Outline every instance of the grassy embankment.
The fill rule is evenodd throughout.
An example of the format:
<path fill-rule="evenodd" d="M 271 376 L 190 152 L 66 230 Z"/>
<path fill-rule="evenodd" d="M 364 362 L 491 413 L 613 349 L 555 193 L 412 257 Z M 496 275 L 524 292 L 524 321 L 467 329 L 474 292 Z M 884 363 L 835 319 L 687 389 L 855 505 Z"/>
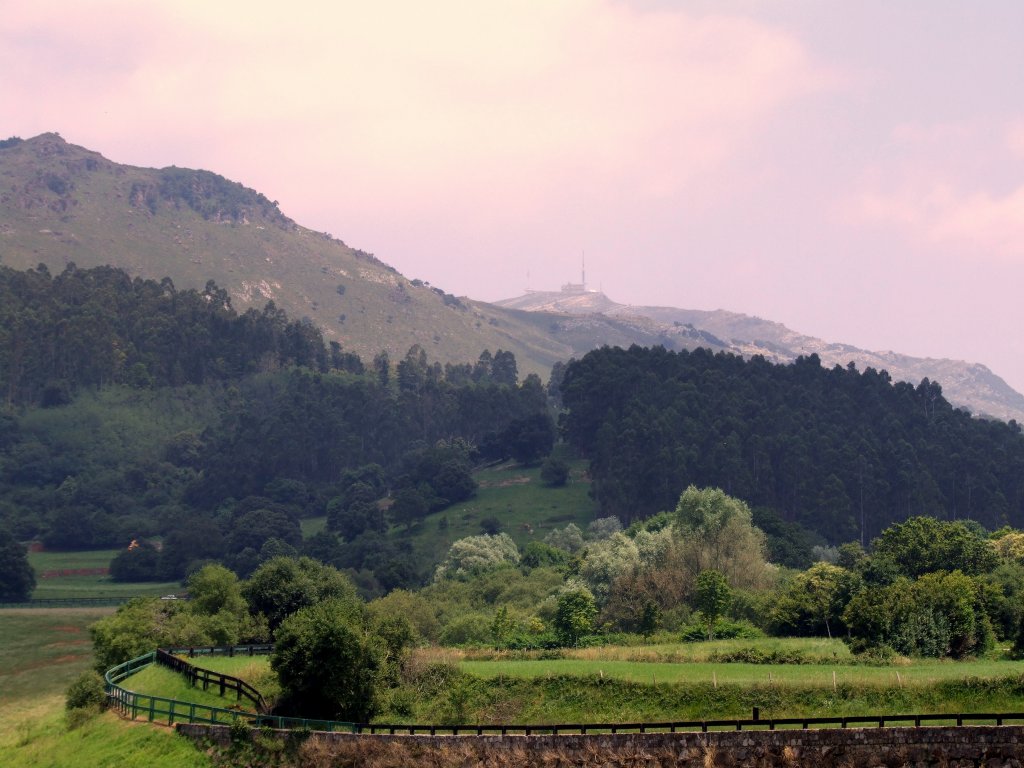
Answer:
<path fill-rule="evenodd" d="M 427 516 L 408 531 L 402 526 L 391 528 L 391 537 L 409 538 L 417 559 L 423 562 L 438 562 L 455 540 L 482 533 L 481 521 L 493 517 L 500 521 L 502 531 L 511 536 L 518 546 L 522 546 L 533 540 L 542 540 L 552 530 L 574 523 L 583 530 L 600 513 L 597 504 L 589 495 L 590 483 L 586 473 L 586 461 L 570 461 L 570 481 L 563 487 L 547 487 L 540 481 L 540 467 L 526 467 L 510 462 L 477 471 L 474 476 L 480 486 L 474 498 Z M 317 517 L 301 520 L 302 536 L 310 536 L 326 528 L 326 517 Z"/>
<path fill-rule="evenodd" d="M 763 717 L 834 716 L 917 713 L 1019 711 L 1024 705 L 1024 662 L 983 659 L 959 662 L 901 659 L 892 664 L 873 666 L 854 663 L 842 642 L 816 639 L 766 639 L 637 647 L 612 647 L 564 651 L 565 658 L 473 660 L 473 654 L 447 649 L 428 649 L 416 652 L 402 688 L 392 692 L 378 721 L 413 722 L 518 722 L 525 723 L 654 721 L 749 717 L 753 707 L 759 707 Z M 714 663 L 707 659 L 744 648 L 757 648 L 764 651 L 783 650 L 815 663 L 785 664 Z M 267 659 L 208 658 L 200 665 L 247 679 L 264 671 Z"/>
<path fill-rule="evenodd" d="M 70 682 L 93 664 L 87 626 L 100 617 L 112 612 L 114 608 L 56 608 L 52 609 L 0 609 L 0 622 L 4 642 L 0 644 L 0 750 L 5 768 L 33 768 L 47 766 L 95 768 L 104 766 L 134 768 L 205 768 L 211 764 L 206 756 L 165 727 L 125 722 L 112 713 L 106 713 L 73 730 L 68 730 L 64 714 L 64 693 Z"/>

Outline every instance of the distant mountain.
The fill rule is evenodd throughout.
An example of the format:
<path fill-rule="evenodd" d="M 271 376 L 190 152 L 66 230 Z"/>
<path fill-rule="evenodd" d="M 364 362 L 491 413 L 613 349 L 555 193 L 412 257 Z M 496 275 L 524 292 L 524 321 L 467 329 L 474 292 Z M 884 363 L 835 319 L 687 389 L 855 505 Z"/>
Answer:
<path fill-rule="evenodd" d="M 1024 422 L 1024 397 L 984 365 L 947 359 L 917 358 L 890 351 L 883 352 L 869 351 L 845 344 L 828 342 L 796 332 L 779 323 L 723 310 L 707 311 L 662 307 L 629 306 L 616 303 L 600 292 L 531 292 L 519 297 L 496 302 L 497 306 L 525 311 L 564 314 L 582 324 L 614 321 L 646 337 L 655 337 L 668 348 L 679 349 L 703 346 L 747 356 L 760 355 L 773 362 L 789 362 L 802 355 L 817 354 L 825 367 L 846 366 L 852 361 L 861 371 L 868 367 L 887 371 L 896 380 L 918 383 L 924 378 L 939 382 L 947 399 L 979 416 Z"/>
<path fill-rule="evenodd" d="M 547 317 L 505 310 L 452 295 L 419 280 L 410 280 L 372 255 L 325 234 L 300 227 L 264 195 L 208 171 L 177 168 L 151 169 L 120 165 L 51 133 L 26 140 L 10 139 L 0 142 L 0 263 L 23 270 L 44 263 L 55 273 L 71 262 L 82 268 L 111 264 L 132 274 L 157 280 L 169 276 L 178 288 L 201 288 L 211 279 L 228 291 L 236 308 L 262 307 L 269 299 L 295 319 L 307 318 L 322 328 L 326 336 L 369 361 L 383 349 L 394 362 L 419 343 L 433 362 L 474 362 L 484 349 L 513 351 L 522 374 L 534 371 L 545 375 L 555 361 L 568 358 L 576 350 L 552 337 Z"/>
<path fill-rule="evenodd" d="M 941 382 L 947 398 L 979 415 L 1024 421 L 1024 398 L 984 366 L 946 360 L 916 359 L 894 353 L 874 353 L 797 334 L 781 325 L 741 314 L 620 305 L 599 293 L 536 293 L 492 304 L 455 296 L 419 280 L 407 278 L 377 258 L 331 236 L 299 226 L 265 195 L 209 171 L 178 168 L 151 169 L 121 165 L 51 133 L 24 140 L 14 138 L 0 141 L 0 263 L 23 270 L 43 263 L 56 273 L 72 262 L 83 268 L 110 264 L 147 279 L 169 277 L 180 288 L 201 288 L 211 279 L 228 291 L 237 309 L 273 302 L 294 318 L 306 318 L 323 329 L 325 336 L 369 361 L 383 349 L 395 362 L 416 343 L 440 363 L 475 361 L 483 349 L 513 351 L 522 376 L 531 371 L 546 376 L 552 364 L 600 347 L 661 344 L 672 349 L 706 347 L 787 362 L 802 354 L 818 353 L 824 363 L 886 369 L 894 378 L 916 382 L 925 377 Z"/>

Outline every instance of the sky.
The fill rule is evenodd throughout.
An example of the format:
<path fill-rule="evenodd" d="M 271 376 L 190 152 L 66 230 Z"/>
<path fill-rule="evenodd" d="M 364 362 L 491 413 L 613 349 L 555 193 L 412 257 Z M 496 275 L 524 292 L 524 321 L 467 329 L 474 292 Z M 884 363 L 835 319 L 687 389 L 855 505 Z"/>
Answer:
<path fill-rule="evenodd" d="M 772 0 L 395 0 L 271 3 L 260 0 L 0 0 L 0 138 L 53 132 L 118 162 L 147 167 L 177 166 L 209 169 L 267 194 L 295 221 L 373 253 L 406 275 L 473 299 L 496 300 L 577 281 L 585 253 L 587 283 L 622 303 L 736 311 L 774 320 L 807 334 L 872 350 L 982 362 L 1024 392 L 1024 301 L 1024 4 L 1018 0 Z"/>

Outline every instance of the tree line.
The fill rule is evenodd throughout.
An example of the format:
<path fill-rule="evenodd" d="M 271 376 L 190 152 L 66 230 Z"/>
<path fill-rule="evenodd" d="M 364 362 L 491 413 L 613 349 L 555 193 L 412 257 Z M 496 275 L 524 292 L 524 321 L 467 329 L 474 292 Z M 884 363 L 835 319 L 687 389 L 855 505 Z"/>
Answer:
<path fill-rule="evenodd" d="M 784 365 L 701 349 L 677 352 L 633 346 L 629 349 L 603 348 L 567 365 L 559 391 L 567 411 L 561 424 L 565 438 L 590 460 L 595 493 L 605 513 L 617 515 L 627 523 L 670 508 L 680 489 L 692 484 L 719 487 L 785 523 L 797 523 L 835 544 L 855 539 L 865 545 L 890 524 L 921 514 L 948 520 L 973 519 L 991 529 L 1024 523 L 1024 441 L 1018 424 L 977 419 L 945 400 L 939 384 L 925 379 L 917 385 L 893 381 L 884 370 L 823 367 L 815 354 Z"/>

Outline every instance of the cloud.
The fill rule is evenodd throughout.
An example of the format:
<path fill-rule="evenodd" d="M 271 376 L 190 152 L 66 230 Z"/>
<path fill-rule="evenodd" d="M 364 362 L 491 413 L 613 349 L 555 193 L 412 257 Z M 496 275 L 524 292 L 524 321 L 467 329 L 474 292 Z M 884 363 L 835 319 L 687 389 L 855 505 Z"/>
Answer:
<path fill-rule="evenodd" d="M 72 4 L 43 0 L 6 7 L 0 38 L 4 72 L 0 99 L 34 131 L 53 130 L 120 160 L 202 165 L 242 177 L 300 205 L 309 197 L 331 195 L 336 203 L 365 213 L 385 206 L 415 210 L 479 204 L 485 195 L 497 202 L 483 216 L 537 214 L 572 189 L 607 187 L 639 199 L 658 199 L 689 185 L 706 183 L 761 123 L 786 104 L 825 85 L 827 77 L 794 36 L 781 29 L 740 17 L 669 10 L 640 11 L 613 0 L 380 2 L 292 3 L 96 0 Z"/>
<path fill-rule="evenodd" d="M 897 225 L 915 240 L 975 259 L 1024 264 L 1024 185 L 1019 183 L 1024 147 L 1024 122 L 996 122 L 979 120 L 952 124 L 899 126 L 892 132 L 896 158 L 867 171 L 853 208 L 858 216 L 866 220 Z"/>

